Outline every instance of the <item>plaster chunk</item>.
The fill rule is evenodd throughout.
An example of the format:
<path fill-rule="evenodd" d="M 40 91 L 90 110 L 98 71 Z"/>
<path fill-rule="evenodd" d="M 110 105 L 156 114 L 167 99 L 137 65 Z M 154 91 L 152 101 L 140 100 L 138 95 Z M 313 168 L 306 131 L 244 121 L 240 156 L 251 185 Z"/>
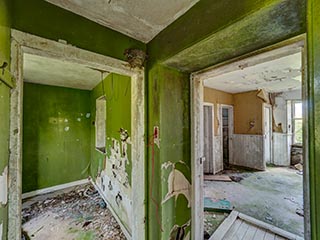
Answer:
<path fill-rule="evenodd" d="M 8 180 L 8 169 L 7 165 L 3 171 L 3 172 L 0 176 L 0 205 L 5 205 L 7 204 L 7 200 Z"/>

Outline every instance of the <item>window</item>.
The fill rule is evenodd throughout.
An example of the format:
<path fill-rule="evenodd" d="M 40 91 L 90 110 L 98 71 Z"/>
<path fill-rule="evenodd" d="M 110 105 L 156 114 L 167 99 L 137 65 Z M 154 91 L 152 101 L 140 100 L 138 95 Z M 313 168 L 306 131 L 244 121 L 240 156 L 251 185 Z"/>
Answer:
<path fill-rule="evenodd" d="M 106 100 L 104 96 L 100 97 L 101 98 L 96 99 L 96 117 L 95 122 L 96 132 L 95 130 L 96 141 L 95 146 L 97 150 L 103 153 L 107 152 L 106 151 Z"/>
<path fill-rule="evenodd" d="M 293 101 L 292 107 L 293 105 L 292 112 L 293 116 L 292 120 L 293 126 L 293 143 L 302 143 L 303 137 L 302 133 L 303 131 L 303 121 L 302 106 L 302 102 L 300 101 Z"/>

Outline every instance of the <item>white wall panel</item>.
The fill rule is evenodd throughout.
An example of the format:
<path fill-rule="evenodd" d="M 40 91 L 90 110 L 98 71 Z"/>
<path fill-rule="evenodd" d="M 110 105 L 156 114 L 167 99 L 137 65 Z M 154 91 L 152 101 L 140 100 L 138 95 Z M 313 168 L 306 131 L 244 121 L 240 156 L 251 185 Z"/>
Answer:
<path fill-rule="evenodd" d="M 234 134 L 233 137 L 233 158 L 231 164 L 261 170 L 265 170 L 264 156 L 263 151 L 263 136 L 261 135 L 250 135 L 238 134 Z"/>

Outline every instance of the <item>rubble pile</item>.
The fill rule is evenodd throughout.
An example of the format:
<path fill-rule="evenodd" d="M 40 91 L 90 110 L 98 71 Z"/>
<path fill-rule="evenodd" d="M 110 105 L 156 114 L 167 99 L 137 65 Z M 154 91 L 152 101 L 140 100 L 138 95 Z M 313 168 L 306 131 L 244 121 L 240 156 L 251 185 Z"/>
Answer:
<path fill-rule="evenodd" d="M 44 200 L 36 202 L 27 207 L 22 210 L 22 222 L 23 224 L 38 216 L 43 214 L 54 213 L 59 220 L 63 220 L 68 219 L 77 226 L 80 230 L 85 232 L 90 231 L 94 231 L 96 239 L 124 240 L 126 239 L 120 228 L 120 226 L 112 215 L 106 204 L 91 184 L 77 187 L 72 190 L 72 191 L 60 194 L 54 197 L 50 197 Z"/>

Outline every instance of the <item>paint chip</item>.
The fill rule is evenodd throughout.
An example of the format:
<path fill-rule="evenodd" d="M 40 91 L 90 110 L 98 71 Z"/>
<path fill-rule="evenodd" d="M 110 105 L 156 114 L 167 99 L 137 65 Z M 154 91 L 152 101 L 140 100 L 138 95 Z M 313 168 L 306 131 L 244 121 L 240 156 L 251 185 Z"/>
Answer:
<path fill-rule="evenodd" d="M 3 171 L 3 172 L 0 176 L 0 205 L 6 205 L 7 203 L 7 198 L 8 182 L 8 167 L 6 166 Z"/>
<path fill-rule="evenodd" d="M 91 114 L 92 113 L 86 113 L 86 118 L 90 118 Z"/>
<path fill-rule="evenodd" d="M 65 131 L 69 131 L 70 127 L 68 126 L 64 128 Z"/>

